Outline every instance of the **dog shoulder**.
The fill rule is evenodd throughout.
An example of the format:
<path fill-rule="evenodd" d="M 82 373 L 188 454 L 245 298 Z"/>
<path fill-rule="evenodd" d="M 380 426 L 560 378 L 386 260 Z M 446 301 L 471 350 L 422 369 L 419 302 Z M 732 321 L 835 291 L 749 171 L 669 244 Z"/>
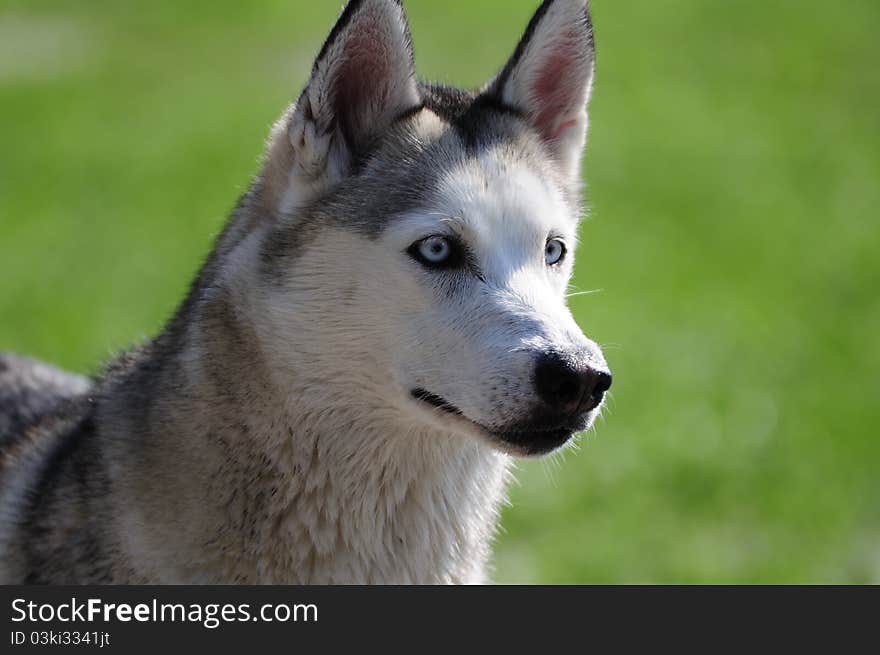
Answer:
<path fill-rule="evenodd" d="M 34 360 L 13 355 L 0 354 L 0 493 L 2 525 L 0 529 L 0 549 L 4 552 L 0 566 L 0 579 L 6 581 L 12 573 L 11 549 L 16 541 L 20 519 L 51 457 L 85 402 L 92 383 L 85 378 L 64 372 Z"/>
<path fill-rule="evenodd" d="M 87 393 L 91 386 L 90 381 L 83 377 L 67 373 L 32 359 L 6 354 L 0 354 L 0 462 L 6 454 L 24 436 L 28 427 L 36 423 L 64 401 Z"/>

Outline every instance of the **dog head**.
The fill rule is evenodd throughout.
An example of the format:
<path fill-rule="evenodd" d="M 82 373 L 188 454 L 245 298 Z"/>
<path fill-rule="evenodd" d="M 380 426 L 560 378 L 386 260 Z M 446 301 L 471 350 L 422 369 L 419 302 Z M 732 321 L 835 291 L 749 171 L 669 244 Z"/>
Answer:
<path fill-rule="evenodd" d="M 580 210 L 580 161 L 587 130 L 587 105 L 595 66 L 592 31 L 587 0 L 548 0 L 542 4 L 508 63 L 482 90 L 470 92 L 417 82 L 408 27 L 401 4 L 395 0 L 351 0 L 321 51 L 303 94 L 274 127 L 259 187 L 261 217 L 254 242 L 262 285 L 259 316 L 263 345 L 283 377 L 289 375 L 318 404 L 354 397 L 391 419 L 486 440 L 506 452 L 529 456 L 553 451 L 592 423 L 612 379 L 599 347 L 583 335 L 566 306 L 565 292 L 572 273 Z"/>

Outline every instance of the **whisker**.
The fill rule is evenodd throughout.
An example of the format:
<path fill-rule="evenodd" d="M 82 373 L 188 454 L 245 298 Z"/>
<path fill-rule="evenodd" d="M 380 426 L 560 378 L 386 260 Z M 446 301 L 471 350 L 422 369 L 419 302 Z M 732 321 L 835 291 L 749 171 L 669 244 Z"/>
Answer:
<path fill-rule="evenodd" d="M 567 294 L 565 297 L 568 298 L 579 296 L 590 295 L 602 292 L 604 289 L 593 289 L 595 290 L 579 291 Z"/>
<path fill-rule="evenodd" d="M 558 474 L 561 467 L 559 461 L 555 456 L 550 456 L 552 457 L 541 459 L 541 465 L 544 473 L 553 488 L 558 490 L 559 484 Z"/>

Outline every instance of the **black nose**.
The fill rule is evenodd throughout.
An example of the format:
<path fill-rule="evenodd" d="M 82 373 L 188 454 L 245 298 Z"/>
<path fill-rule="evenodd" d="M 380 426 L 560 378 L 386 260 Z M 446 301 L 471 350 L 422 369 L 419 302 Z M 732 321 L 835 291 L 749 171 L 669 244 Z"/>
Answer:
<path fill-rule="evenodd" d="M 608 371 L 594 368 L 584 363 L 578 363 L 553 352 L 542 354 L 536 365 L 535 376 L 536 391 L 543 402 L 552 409 L 572 414 L 586 412 L 596 408 L 601 402 L 605 393 L 611 386 L 612 378 Z"/>

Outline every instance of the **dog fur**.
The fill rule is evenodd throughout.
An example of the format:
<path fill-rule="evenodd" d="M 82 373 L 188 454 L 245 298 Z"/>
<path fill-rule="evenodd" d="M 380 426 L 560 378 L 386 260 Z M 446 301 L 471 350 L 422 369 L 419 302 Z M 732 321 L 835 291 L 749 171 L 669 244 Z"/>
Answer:
<path fill-rule="evenodd" d="M 351 0 L 316 60 L 308 86 L 272 129 L 261 172 L 244 195 L 175 316 L 155 339 L 114 362 L 92 382 L 19 357 L 0 357 L 0 582 L 19 583 L 483 583 L 513 457 L 544 454 L 590 424 L 600 410 L 601 390 L 582 391 L 563 421 L 536 400 L 536 356 L 553 357 L 574 369 L 608 377 L 600 349 L 583 335 L 564 304 L 580 213 L 580 159 L 585 140 L 595 52 L 587 0 L 546 0 L 507 65 L 481 90 L 469 92 L 417 81 L 405 13 L 397 0 Z M 459 268 L 439 270 L 419 261 L 431 235 L 442 235 L 437 249 L 462 246 Z M 549 264 L 560 243 L 569 256 Z"/>

